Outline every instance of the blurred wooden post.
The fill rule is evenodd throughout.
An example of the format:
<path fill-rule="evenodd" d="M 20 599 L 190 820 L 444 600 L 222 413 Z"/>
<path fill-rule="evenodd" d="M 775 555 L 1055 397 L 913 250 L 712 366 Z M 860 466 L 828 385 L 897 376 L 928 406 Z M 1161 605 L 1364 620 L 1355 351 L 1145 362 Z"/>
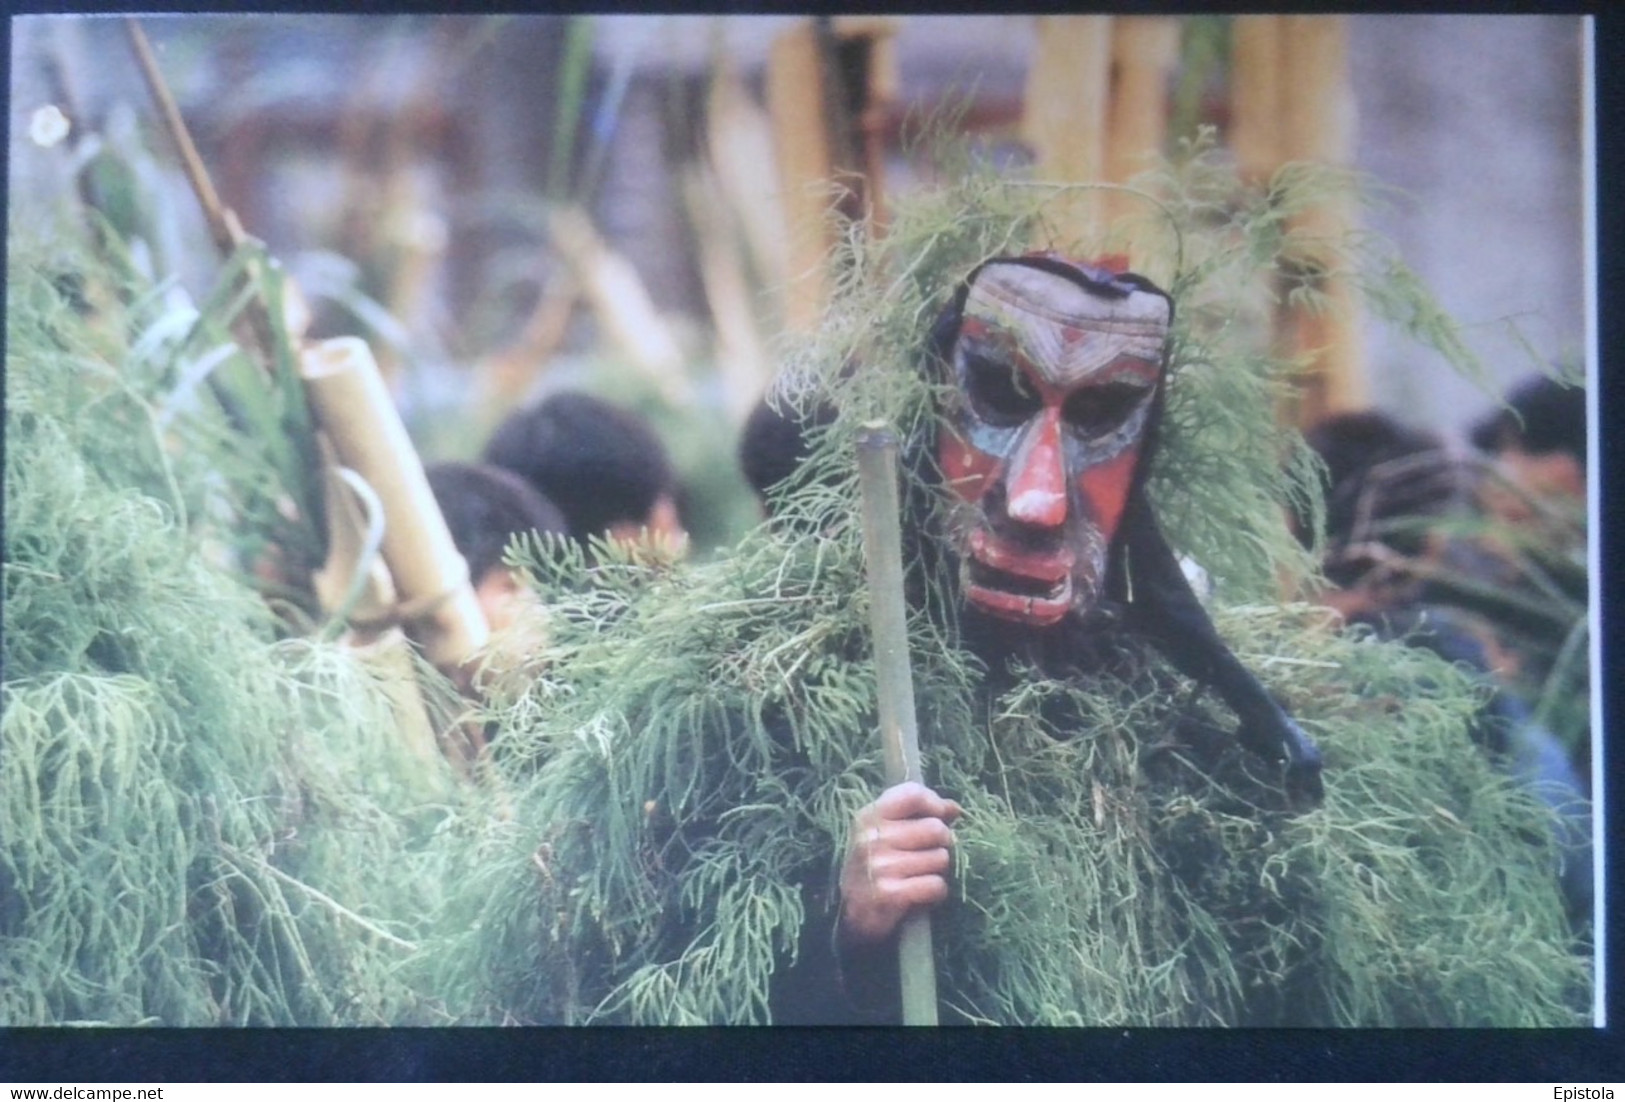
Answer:
<path fill-rule="evenodd" d="M 1034 173 L 1037 180 L 1064 183 L 1103 181 L 1105 172 L 1113 19 L 1104 15 L 1038 17 L 1034 57 L 1026 84 L 1021 134 L 1034 152 Z M 1098 207 L 1088 195 L 1062 195 L 1048 209 L 1048 218 L 1058 238 L 1052 243 L 1066 250 L 1096 237 Z"/>
<path fill-rule="evenodd" d="M 549 214 L 548 225 L 551 242 L 570 269 L 573 278 L 610 343 L 634 367 L 646 374 L 667 400 L 680 408 L 692 401 L 692 387 L 685 370 L 684 354 L 672 329 L 660 315 L 634 265 L 604 242 L 589 217 L 577 207 L 558 207 Z"/>
<path fill-rule="evenodd" d="M 1104 180 L 1123 185 L 1151 166 L 1166 144 L 1169 108 L 1169 84 L 1179 60 L 1180 22 L 1176 17 L 1116 17 L 1112 24 L 1112 89 L 1108 112 Z M 1122 217 L 1137 218 L 1150 213 L 1146 203 L 1122 192 L 1106 192 L 1104 205 L 1109 222 L 1115 226 Z M 1133 240 L 1121 242 L 1120 250 L 1128 256 L 1131 267 L 1140 268 L 1145 265 L 1144 246 Z"/>
<path fill-rule="evenodd" d="M 1232 144 L 1243 178 L 1262 185 L 1285 163 L 1304 160 L 1345 167 L 1353 159 L 1354 103 L 1349 79 L 1346 18 L 1338 16 L 1240 16 L 1233 23 Z M 1331 197 L 1292 219 L 1292 230 L 1309 238 L 1295 255 L 1287 257 L 1291 278 L 1308 279 L 1327 301 L 1321 313 L 1282 304 L 1275 328 L 1284 353 L 1310 365 L 1300 380 L 1300 395 L 1287 415 L 1303 428 L 1332 413 L 1365 407 L 1368 402 L 1356 302 L 1348 278 L 1332 269 L 1336 251 L 1315 242 L 1337 240 L 1354 228 L 1355 217 L 1347 198 Z"/>
<path fill-rule="evenodd" d="M 427 482 L 424 471 L 366 344 L 357 338 L 338 338 L 308 343 L 302 353 L 301 372 L 313 412 L 343 464 L 363 476 L 380 499 L 386 519 L 381 551 L 402 603 L 401 618 L 430 661 L 453 676 L 489 640 L 489 628 L 474 593 L 465 561 L 457 550 Z"/>
<path fill-rule="evenodd" d="M 789 277 L 785 301 L 785 328 L 804 333 L 816 329 L 829 296 L 829 278 L 824 266 L 834 241 L 826 213 L 830 200 L 829 185 L 834 173 L 832 144 L 825 112 L 824 76 L 816 30 L 810 21 L 778 37 L 771 47 L 767 76 L 767 100 L 776 135 L 775 146 L 788 239 Z"/>
<path fill-rule="evenodd" d="M 707 159 L 723 198 L 737 221 L 766 311 L 777 322 L 782 324 L 785 288 L 789 267 L 786 217 L 780 205 L 781 180 L 775 158 L 772 118 L 752 97 L 735 67 L 724 54 L 718 61 L 707 99 Z"/>
<path fill-rule="evenodd" d="M 1345 16 L 1284 16 L 1283 134 L 1287 159 L 1345 166 L 1352 164 L 1354 149 L 1354 104 L 1348 64 L 1348 23 Z M 1368 402 L 1356 301 L 1349 277 L 1334 271 L 1322 277 L 1320 289 L 1328 299 L 1327 309 L 1317 314 L 1304 310 L 1292 310 L 1290 339 L 1295 353 L 1316 356 L 1314 371 L 1307 377 L 1297 417 L 1300 425 L 1310 424 L 1328 414 L 1363 408 Z M 1293 228 L 1323 240 L 1337 240 L 1355 228 L 1355 216 L 1349 196 L 1337 195 L 1295 218 Z M 1310 267 L 1325 269 L 1333 263 L 1329 250 L 1316 249 L 1312 242 L 1303 261 Z"/>
<path fill-rule="evenodd" d="M 864 181 L 865 217 L 870 233 L 882 233 L 889 220 L 885 184 L 886 141 L 892 115 L 900 95 L 901 85 L 895 38 L 898 18 L 879 16 L 844 16 L 835 21 L 837 35 L 862 51 L 861 101 L 853 105 L 861 169 Z"/>
<path fill-rule="evenodd" d="M 551 364 L 553 355 L 563 342 L 571 318 L 580 300 L 580 289 L 572 275 L 558 273 L 542 288 L 535 306 L 516 340 L 484 357 L 472 372 L 475 416 L 489 427 L 521 403 L 528 392 Z"/>
<path fill-rule="evenodd" d="M 885 217 L 881 195 L 884 137 L 897 82 L 892 35 L 895 19 L 851 16 L 834 20 L 825 31 L 811 20 L 780 35 L 771 46 L 767 72 L 767 100 L 774 131 L 783 206 L 788 233 L 789 279 L 785 301 L 786 329 L 807 332 L 819 325 L 829 298 L 831 281 L 827 266 L 837 240 L 832 208 L 866 223 L 872 231 Z M 846 69 L 833 54 L 853 51 L 857 76 L 851 82 L 834 79 Z"/>
<path fill-rule="evenodd" d="M 1228 139 L 1242 177 L 1250 184 L 1265 185 L 1283 161 L 1280 111 L 1282 66 L 1282 17 L 1274 15 L 1242 15 L 1232 19 L 1231 122 Z"/>

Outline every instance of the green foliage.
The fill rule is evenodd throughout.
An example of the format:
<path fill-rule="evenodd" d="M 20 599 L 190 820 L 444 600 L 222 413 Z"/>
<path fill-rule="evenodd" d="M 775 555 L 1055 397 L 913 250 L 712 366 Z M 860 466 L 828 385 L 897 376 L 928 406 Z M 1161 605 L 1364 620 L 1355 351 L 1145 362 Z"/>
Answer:
<path fill-rule="evenodd" d="M 263 600 L 210 549 L 223 528 L 207 513 L 228 491 L 201 457 L 190 414 L 172 417 L 185 342 L 153 338 L 155 298 L 114 299 L 115 307 L 83 317 L 39 268 L 24 266 L 25 245 L 13 251 L 8 288 L 3 664 L 0 772 L 0 1020 L 8 1024 L 379 1024 L 434 1020 L 429 1002 L 406 982 L 404 967 L 456 849 L 442 827 L 456 821 L 458 796 L 443 769 L 405 752 L 383 679 L 360 655 L 298 640 L 281 641 Z"/>
<path fill-rule="evenodd" d="M 680 565 L 549 540 L 515 552 L 547 601 L 548 641 L 531 680 L 498 679 L 488 716 L 499 724 L 490 791 L 471 792 L 399 745 L 389 692 L 399 678 L 322 642 L 284 638 L 248 579 L 267 547 L 307 556 L 320 534 L 287 528 L 286 498 L 308 519 L 299 452 L 308 439 L 282 345 L 269 375 L 228 340 L 251 277 L 275 299 L 275 271 L 251 249 L 191 315 L 114 256 L 98 271 L 23 243 L 13 250 L 8 289 L 0 869 L 0 1021 L 22 1023 L 292 1024 L 767 1021 L 772 987 L 823 914 L 851 815 L 881 788 L 851 439 L 861 422 L 883 416 L 911 442 L 904 497 L 929 527 L 937 499 L 928 451 L 937 385 L 918 371 L 923 334 L 949 289 L 986 255 L 1023 249 L 1043 233 L 1050 188 L 1010 186 L 964 165 L 960 184 L 901 211 L 883 243 L 851 242 L 838 299 L 821 333 L 784 351 L 806 401 L 831 396 L 842 411 L 762 525 L 724 558 Z M 1290 174 L 1268 203 L 1242 197 L 1212 158 L 1195 155 L 1147 204 L 1162 253 L 1148 267 L 1180 297 L 1168 418 L 1151 490 L 1176 545 L 1220 580 L 1220 629 L 1327 751 L 1326 805 L 1293 814 L 1247 756 L 1232 752 L 1198 770 L 1175 725 L 1192 714 L 1228 726 L 1224 711 L 1137 649 L 1120 676 L 1048 680 L 1029 675 L 997 693 L 956 636 L 950 580 L 924 555 L 907 563 L 921 602 L 909 621 L 928 779 L 964 803 L 955 891 L 937 929 L 943 995 L 951 1020 L 1072 1024 L 1572 1025 L 1583 1021 L 1591 977 L 1568 943 L 1542 811 L 1491 770 L 1464 734 L 1479 693 L 1459 672 L 1420 652 L 1332 633 L 1307 609 L 1251 607 L 1303 553 L 1281 528 L 1281 507 L 1310 491 L 1295 441 L 1274 426 L 1274 403 L 1290 371 L 1256 352 L 1271 267 L 1293 240 L 1278 213 L 1299 200 Z"/>
<path fill-rule="evenodd" d="M 20 385 L 27 399 L 19 414 L 47 418 L 103 477 L 141 490 L 172 509 L 178 521 L 219 548 L 221 557 L 248 572 L 274 552 L 279 561 L 275 592 L 296 619 L 316 616 L 316 606 L 305 580 L 324 555 L 312 425 L 287 339 L 277 339 L 268 364 L 244 352 L 232 334 L 259 298 L 279 308 L 281 275 L 257 242 L 245 245 L 223 268 L 213 291 L 197 306 L 172 282 L 149 279 L 109 231 L 102 234 L 103 258 L 98 265 L 60 244 L 49 252 L 21 227 L 12 227 L 13 265 L 38 272 L 38 277 L 12 282 L 7 341 L 37 379 L 65 377 L 64 385 Z"/>
<path fill-rule="evenodd" d="M 1143 650 L 1127 643 L 1121 672 L 1053 681 L 1028 671 L 998 692 L 954 631 L 952 586 L 928 555 L 907 562 L 911 583 L 926 599 L 909 621 L 926 778 L 962 803 L 954 902 L 936 920 L 939 983 L 949 1020 L 1044 1024 L 1573 1025 L 1589 1003 L 1588 965 L 1569 943 L 1544 811 L 1494 772 L 1465 733 L 1482 693 L 1464 675 L 1423 652 L 1334 633 L 1309 609 L 1240 604 L 1303 554 L 1284 530 L 1282 505 L 1311 490 L 1293 438 L 1273 425 L 1284 370 L 1246 343 L 1253 272 L 1267 271 L 1287 239 L 1270 207 L 1240 208 L 1216 165 L 1198 157 L 1157 208 L 1174 221 L 1166 279 L 1181 294 L 1166 439 L 1151 488 L 1177 545 L 1222 581 L 1221 631 L 1326 750 L 1328 798 L 1316 811 L 1286 808 L 1277 781 L 1233 747 L 1199 769 L 1182 724 L 1193 715 L 1225 728 L 1234 720 Z M 768 1021 L 772 986 L 827 903 L 851 815 L 882 788 L 851 443 L 862 422 L 883 416 L 912 444 L 904 497 L 928 519 L 936 499 L 928 454 L 935 384 L 918 371 L 923 335 L 947 291 L 987 254 L 1020 249 L 1041 224 L 1043 189 L 1011 187 L 972 172 L 957 186 L 901 211 L 882 245 L 851 250 L 840 295 L 818 335 L 784 352 L 799 385 L 783 401 L 836 400 L 839 419 L 814 434 L 812 457 L 775 498 L 775 518 L 713 563 L 652 565 L 531 543 L 516 552 L 549 607 L 545 673 L 492 710 L 516 816 L 486 833 L 476 874 L 457 894 L 437 961 L 452 1014 L 469 1021 L 694 1023 Z"/>

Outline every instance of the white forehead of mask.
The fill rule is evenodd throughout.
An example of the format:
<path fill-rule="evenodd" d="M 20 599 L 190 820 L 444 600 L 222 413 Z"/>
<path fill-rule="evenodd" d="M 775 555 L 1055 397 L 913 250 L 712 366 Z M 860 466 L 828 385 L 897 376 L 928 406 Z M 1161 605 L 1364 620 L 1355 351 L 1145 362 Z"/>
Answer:
<path fill-rule="evenodd" d="M 1067 386 L 1095 374 L 1120 357 L 1130 356 L 1158 363 L 1168 333 L 1170 313 L 1168 301 L 1161 295 L 1135 289 L 1123 298 L 1097 294 L 1059 274 L 1020 264 L 991 264 L 980 272 L 966 297 L 965 314 L 1011 335 L 1022 355 L 1056 385 Z"/>

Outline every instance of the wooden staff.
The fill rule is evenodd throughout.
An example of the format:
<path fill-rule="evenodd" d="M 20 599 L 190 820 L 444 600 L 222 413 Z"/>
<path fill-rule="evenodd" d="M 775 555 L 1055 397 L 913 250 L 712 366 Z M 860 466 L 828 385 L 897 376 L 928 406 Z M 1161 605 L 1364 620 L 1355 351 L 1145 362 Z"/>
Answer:
<path fill-rule="evenodd" d="M 184 170 L 203 208 L 212 238 L 223 255 L 228 255 L 245 240 L 245 235 L 233 212 L 222 203 L 185 124 L 174 98 L 162 76 L 149 42 L 138 20 L 128 17 L 125 27 L 144 79 L 158 106 L 166 128 L 177 147 Z"/>
<path fill-rule="evenodd" d="M 879 714 L 887 787 L 910 780 L 923 783 L 906 627 L 899 508 L 896 480 L 897 439 L 884 423 L 872 422 L 863 425 L 856 442 L 862 505 L 864 548 L 870 591 L 871 620 L 876 666 Z M 903 1025 L 935 1025 L 939 1022 L 929 913 L 917 909 L 902 921 L 899 938 Z"/>
<path fill-rule="evenodd" d="M 149 42 L 138 20 L 128 17 L 125 22 L 126 31 L 144 80 L 157 105 L 165 127 L 176 147 L 185 173 L 201 205 L 211 236 L 222 258 L 228 258 L 249 239 L 234 211 L 222 202 L 161 71 Z M 272 318 L 267 311 L 250 309 L 247 313 L 247 325 L 269 364 L 274 359 L 276 346 L 271 327 L 279 323 L 288 328 L 296 328 L 298 324 L 288 317 Z M 303 299 L 290 280 L 286 283 L 292 291 L 287 311 L 296 313 L 303 308 Z"/>

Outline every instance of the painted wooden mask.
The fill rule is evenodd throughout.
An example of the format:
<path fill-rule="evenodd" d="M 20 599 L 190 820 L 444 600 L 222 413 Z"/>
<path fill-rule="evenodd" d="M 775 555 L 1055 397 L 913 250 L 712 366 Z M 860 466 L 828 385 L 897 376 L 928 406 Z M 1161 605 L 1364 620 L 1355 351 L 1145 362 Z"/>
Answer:
<path fill-rule="evenodd" d="M 1110 546 L 1128 501 L 1164 373 L 1172 307 L 1168 296 L 1140 277 L 1082 265 L 1046 253 L 987 261 L 968 280 L 945 362 L 956 391 L 938 442 L 938 461 L 957 502 L 948 525 L 960 562 L 962 593 L 970 604 L 993 616 L 1041 627 L 1057 623 L 1070 612 L 1086 613 L 1100 599 Z"/>

